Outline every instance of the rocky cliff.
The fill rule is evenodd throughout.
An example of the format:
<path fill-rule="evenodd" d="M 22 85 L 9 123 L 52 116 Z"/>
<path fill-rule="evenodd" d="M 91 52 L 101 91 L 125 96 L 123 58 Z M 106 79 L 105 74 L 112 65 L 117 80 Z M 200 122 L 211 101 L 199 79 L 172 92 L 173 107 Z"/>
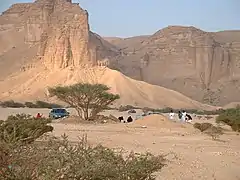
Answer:
<path fill-rule="evenodd" d="M 88 23 L 88 13 L 70 0 L 37 0 L 33 3 L 25 3 L 13 5 L 0 16 L 0 81 L 19 70 L 24 71 L 35 66 L 40 66 L 52 71 L 63 69 L 69 67 L 79 67 L 84 64 L 106 66 L 118 70 L 135 79 L 145 81 L 149 83 L 163 86 L 180 92 L 196 100 L 208 103 L 220 105 L 228 103 L 232 101 L 240 101 L 240 97 L 238 95 L 240 91 L 240 31 L 228 31 L 215 33 L 205 32 L 199 29 L 192 27 L 170 26 L 159 31 L 152 35 L 135 37 L 123 39 L 119 38 L 109 38 L 105 40 L 98 35 L 90 31 Z"/>
<path fill-rule="evenodd" d="M 0 50 L 0 54 L 4 54 L 10 51 L 14 53 L 13 49 L 20 49 L 24 46 L 29 46 L 27 48 L 36 47 L 37 51 L 34 56 L 28 57 L 28 60 L 35 59 L 42 62 L 47 68 L 52 70 L 65 68 L 71 66 L 76 67 L 85 63 L 90 64 L 96 60 L 91 58 L 98 58 L 90 55 L 89 49 L 90 43 L 89 41 L 92 36 L 89 29 L 88 20 L 88 12 L 80 8 L 78 4 L 70 2 L 72 0 L 38 0 L 33 3 L 25 3 L 13 5 L 0 16 L 0 37 L 1 41 Z M 6 62 L 10 60 L 3 59 L 2 62 Z M 30 53 L 26 51 L 25 54 Z M 93 50 L 92 53 L 96 53 Z"/>
<path fill-rule="evenodd" d="M 228 39 L 225 34 L 224 42 L 220 34 L 205 32 L 199 29 L 192 27 L 170 26 L 163 29 L 150 36 L 144 36 L 111 41 L 124 51 L 122 59 L 114 66 L 121 67 L 122 72 L 130 76 L 150 83 L 164 86 L 181 92 L 197 100 L 215 104 L 223 104 L 234 100 L 240 91 L 239 86 L 240 88 L 240 55 L 240 41 L 233 38 L 230 42 L 225 40 Z"/>

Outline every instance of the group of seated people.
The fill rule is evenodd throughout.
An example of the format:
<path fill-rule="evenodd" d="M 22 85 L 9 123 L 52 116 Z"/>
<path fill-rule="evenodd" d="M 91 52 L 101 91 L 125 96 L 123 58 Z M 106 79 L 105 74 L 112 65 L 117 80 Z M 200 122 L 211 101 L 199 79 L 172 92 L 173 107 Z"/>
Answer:
<path fill-rule="evenodd" d="M 133 122 L 133 120 L 131 116 L 128 117 L 127 120 L 126 119 L 125 121 L 123 116 L 119 116 L 121 117 L 118 117 L 119 121 L 124 123 L 128 123 Z"/>

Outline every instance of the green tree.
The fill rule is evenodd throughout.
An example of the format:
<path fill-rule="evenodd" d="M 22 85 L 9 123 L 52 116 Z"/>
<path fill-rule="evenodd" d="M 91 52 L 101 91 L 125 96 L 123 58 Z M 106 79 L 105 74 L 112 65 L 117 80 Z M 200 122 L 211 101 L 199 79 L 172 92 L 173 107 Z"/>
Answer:
<path fill-rule="evenodd" d="M 105 85 L 101 84 L 100 84 L 78 83 L 73 85 L 67 86 L 58 86 L 53 88 L 49 88 L 50 95 L 58 97 L 61 100 L 67 103 L 76 109 L 78 113 L 79 117 L 80 117 L 86 120 L 92 120 L 97 114 L 105 109 L 107 109 L 110 104 L 116 100 L 120 98 L 120 96 L 107 92 L 111 89 Z M 89 115 L 89 110 L 91 110 L 91 112 Z"/>

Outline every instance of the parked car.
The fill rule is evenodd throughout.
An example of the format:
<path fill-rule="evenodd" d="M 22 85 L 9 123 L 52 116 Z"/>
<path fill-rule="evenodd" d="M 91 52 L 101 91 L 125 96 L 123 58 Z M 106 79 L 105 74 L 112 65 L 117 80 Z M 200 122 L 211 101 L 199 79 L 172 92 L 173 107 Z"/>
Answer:
<path fill-rule="evenodd" d="M 70 113 L 65 109 L 63 108 L 55 108 L 51 110 L 49 114 L 49 118 L 58 119 L 59 118 L 68 117 Z"/>
<path fill-rule="evenodd" d="M 132 109 L 128 111 L 128 114 L 136 113 L 136 110 Z"/>

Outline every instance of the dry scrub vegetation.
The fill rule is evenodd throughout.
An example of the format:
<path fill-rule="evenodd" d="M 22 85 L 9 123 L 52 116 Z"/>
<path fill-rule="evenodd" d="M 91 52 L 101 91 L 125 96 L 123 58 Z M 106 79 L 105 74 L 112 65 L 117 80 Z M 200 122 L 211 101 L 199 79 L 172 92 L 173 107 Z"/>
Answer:
<path fill-rule="evenodd" d="M 230 126 L 231 126 L 232 130 L 235 131 L 240 132 L 240 107 L 236 107 L 238 108 L 234 108 L 228 109 L 219 114 L 220 115 L 216 118 L 216 122 L 219 123 L 224 123 Z"/>
<path fill-rule="evenodd" d="M 98 145 L 99 146 L 90 146 L 87 142 L 86 137 L 82 137 L 77 144 L 73 144 L 68 141 L 66 136 L 64 136 L 60 139 L 54 138 L 42 138 L 44 134 L 53 130 L 53 127 L 48 124 L 51 120 L 43 119 L 36 119 L 24 114 L 21 115 L 11 116 L 5 121 L 1 121 L 0 128 L 0 179 L 7 180 L 41 180 L 46 179 L 53 180 L 64 179 L 69 180 L 73 179 L 78 180 L 129 180 L 152 180 L 156 178 L 152 173 L 159 171 L 164 165 L 165 160 L 163 156 L 154 156 L 148 153 L 144 154 L 139 154 L 131 153 L 126 155 L 126 152 L 118 151 Z"/>
<path fill-rule="evenodd" d="M 220 113 L 219 114 L 216 119 L 216 123 L 221 124 L 219 123 L 223 123 L 230 126 L 231 127 L 233 131 L 240 132 L 240 107 L 236 107 L 238 108 L 233 108 L 225 110 Z M 210 123 L 195 123 L 193 126 L 201 131 L 211 136 L 213 140 L 217 140 L 219 137 L 219 136 L 223 134 L 223 130 L 221 127 L 217 127 Z"/>
<path fill-rule="evenodd" d="M 4 108 L 25 108 L 23 107 L 32 108 L 49 108 L 47 109 L 56 108 L 61 108 L 62 106 L 57 104 L 45 102 L 44 101 L 28 102 L 23 103 L 12 101 L 14 100 L 10 100 L 8 101 L 0 102 L 0 106 Z"/>
<path fill-rule="evenodd" d="M 198 129 L 202 132 L 212 137 L 213 140 L 218 140 L 221 134 L 222 136 L 223 132 L 223 131 L 221 127 L 217 127 L 213 125 L 210 123 L 196 123 L 192 126 L 194 126 L 194 128 Z"/>

